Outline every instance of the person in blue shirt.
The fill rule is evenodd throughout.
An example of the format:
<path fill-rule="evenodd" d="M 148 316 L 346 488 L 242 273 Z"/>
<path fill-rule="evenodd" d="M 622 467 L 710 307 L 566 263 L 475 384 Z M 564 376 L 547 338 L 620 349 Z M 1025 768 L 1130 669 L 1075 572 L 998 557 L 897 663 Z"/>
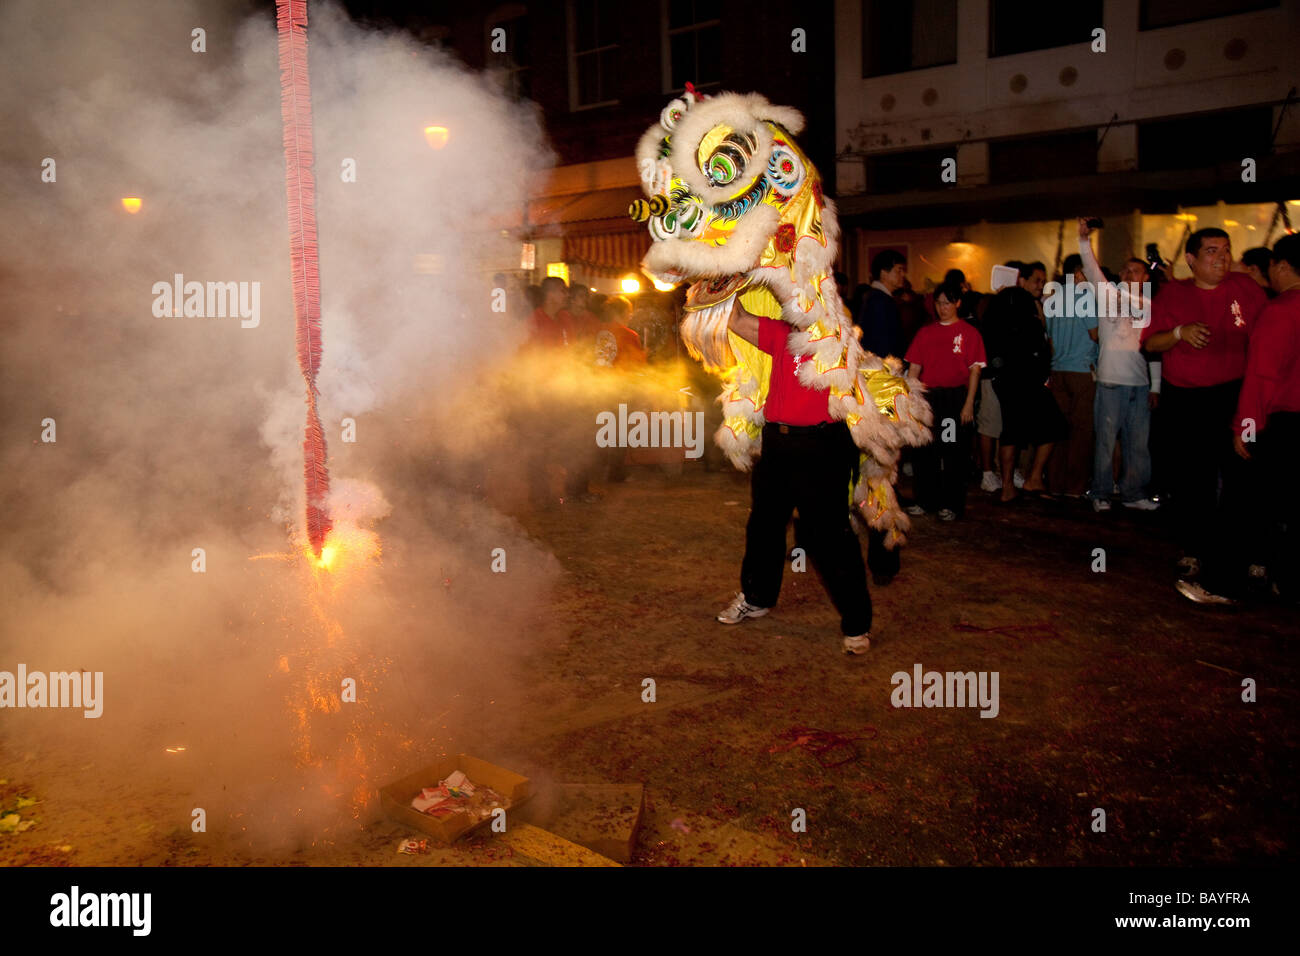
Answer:
<path fill-rule="evenodd" d="M 1048 465 L 1048 484 L 1053 492 L 1073 498 L 1082 498 L 1091 485 L 1094 432 L 1095 373 L 1098 355 L 1098 327 L 1095 293 L 1088 285 L 1079 254 L 1071 254 L 1064 261 L 1065 274 L 1073 278 L 1073 296 L 1068 283 L 1055 293 L 1061 301 L 1044 304 L 1045 323 L 1052 348 L 1050 388 L 1058 406 L 1069 424 L 1069 435 L 1054 447 Z"/>

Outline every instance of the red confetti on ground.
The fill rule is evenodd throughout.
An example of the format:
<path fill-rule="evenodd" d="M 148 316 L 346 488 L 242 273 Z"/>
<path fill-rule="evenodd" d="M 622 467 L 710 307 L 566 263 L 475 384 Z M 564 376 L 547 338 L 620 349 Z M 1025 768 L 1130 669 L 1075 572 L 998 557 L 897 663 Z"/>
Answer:
<path fill-rule="evenodd" d="M 793 727 L 776 736 L 789 742 L 784 745 L 776 744 L 769 748 L 768 753 L 786 752 L 798 747 L 802 747 L 811 753 L 825 770 L 846 764 L 856 759 L 858 754 L 853 742 L 859 740 L 874 739 L 879 732 L 873 727 L 864 728 L 869 734 L 848 735 L 806 727 Z M 841 759 L 832 759 L 832 755 L 838 752 L 848 754 Z"/>

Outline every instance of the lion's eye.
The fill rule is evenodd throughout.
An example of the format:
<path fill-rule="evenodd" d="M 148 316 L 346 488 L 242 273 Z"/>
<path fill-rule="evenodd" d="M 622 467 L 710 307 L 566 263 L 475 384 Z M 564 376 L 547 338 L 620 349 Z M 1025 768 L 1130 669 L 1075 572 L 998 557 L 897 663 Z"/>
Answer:
<path fill-rule="evenodd" d="M 715 146 L 702 166 L 702 170 L 716 186 L 730 185 L 743 175 L 752 156 L 756 143 L 752 135 L 731 132 Z"/>

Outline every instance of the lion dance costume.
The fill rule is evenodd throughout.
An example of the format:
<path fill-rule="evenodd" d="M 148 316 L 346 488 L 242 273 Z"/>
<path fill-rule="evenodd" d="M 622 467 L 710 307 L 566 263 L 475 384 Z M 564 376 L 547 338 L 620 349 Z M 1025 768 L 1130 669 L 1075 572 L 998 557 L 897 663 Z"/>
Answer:
<path fill-rule="evenodd" d="M 671 101 L 637 145 L 637 162 L 647 200 L 635 200 L 628 214 L 647 224 L 654 241 L 642 262 L 642 271 L 662 283 L 690 282 L 681 334 L 692 356 L 721 378 L 724 422 L 714 437 L 735 466 L 746 471 L 759 453 L 772 358 L 727 329 L 736 295 L 749 312 L 790 323 L 790 351 L 812 359 L 799 364 L 801 384 L 827 391 L 830 416 L 846 422 L 861 455 L 858 481 L 847 492 L 856 512 L 894 548 L 911 526 L 893 491 L 901 447 L 927 444 L 932 416 L 919 381 L 902 377 L 903 363 L 893 356 L 884 361 L 860 347 L 858 332 L 838 294 L 833 275 L 839 229 L 833 203 L 822 194 L 819 173 L 792 139 L 803 127 L 803 116 L 792 108 L 771 105 L 761 95 L 726 93 L 704 98 L 688 85 L 686 96 Z"/>

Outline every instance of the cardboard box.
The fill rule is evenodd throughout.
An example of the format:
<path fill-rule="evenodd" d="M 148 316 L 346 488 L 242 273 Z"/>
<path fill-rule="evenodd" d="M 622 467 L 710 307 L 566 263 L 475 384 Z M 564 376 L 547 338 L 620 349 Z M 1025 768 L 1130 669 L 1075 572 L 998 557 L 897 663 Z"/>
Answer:
<path fill-rule="evenodd" d="M 511 813 L 525 803 L 532 796 L 531 783 L 527 778 L 468 755 L 461 754 L 442 758 L 408 776 L 384 786 L 380 791 L 380 802 L 385 813 L 395 821 L 427 834 L 443 844 L 449 844 L 469 833 L 489 825 L 493 818 L 474 819 L 465 814 L 454 814 L 440 819 L 412 809 L 411 801 L 424 787 L 433 787 L 456 770 L 460 770 L 477 786 L 488 786 L 506 798 L 507 824 Z"/>
<path fill-rule="evenodd" d="M 539 788 L 532 802 L 520 815 L 524 820 L 614 861 L 625 864 L 631 859 L 644 813 L 644 787 L 640 784 L 556 784 Z"/>

